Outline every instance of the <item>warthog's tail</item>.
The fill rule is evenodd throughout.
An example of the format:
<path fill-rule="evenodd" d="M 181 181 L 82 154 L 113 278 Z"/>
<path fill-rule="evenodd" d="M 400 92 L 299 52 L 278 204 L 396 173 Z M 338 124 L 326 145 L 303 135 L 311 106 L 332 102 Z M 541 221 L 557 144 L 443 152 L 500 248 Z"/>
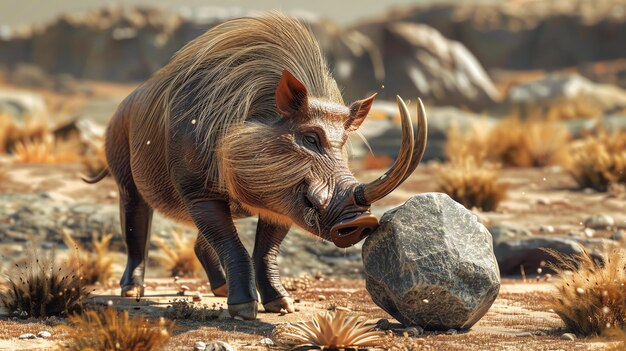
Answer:
<path fill-rule="evenodd" d="M 104 168 L 104 169 L 100 171 L 97 175 L 91 178 L 83 176 L 84 177 L 81 177 L 82 180 L 87 183 L 92 184 L 98 183 L 100 181 L 110 174 L 108 168 Z"/>

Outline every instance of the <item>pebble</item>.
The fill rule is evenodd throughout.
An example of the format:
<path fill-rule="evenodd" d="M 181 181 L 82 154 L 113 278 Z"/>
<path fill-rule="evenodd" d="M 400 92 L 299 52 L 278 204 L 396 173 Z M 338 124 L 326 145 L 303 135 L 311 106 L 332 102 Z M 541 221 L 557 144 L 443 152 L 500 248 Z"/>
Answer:
<path fill-rule="evenodd" d="M 547 226 L 541 226 L 539 229 L 540 233 L 541 232 L 553 233 L 554 231 L 554 227 L 550 225 L 545 225 Z"/>
<path fill-rule="evenodd" d="M 536 336 L 532 333 L 530 332 L 520 332 L 522 333 L 517 333 L 516 336 L 519 337 L 531 337 Z"/>
<path fill-rule="evenodd" d="M 326 300 L 326 296 L 322 295 L 318 295 L 317 297 L 318 301 L 322 301 Z"/>
<path fill-rule="evenodd" d="M 229 344 L 221 341 L 216 341 L 210 343 L 206 345 L 205 351 L 235 351 L 235 348 Z"/>
<path fill-rule="evenodd" d="M 378 329 L 383 330 L 389 330 L 391 326 L 391 325 L 388 319 L 381 319 L 377 321 L 376 326 Z"/>
<path fill-rule="evenodd" d="M 198 351 L 204 351 L 206 348 L 206 343 L 202 342 L 203 341 L 199 341 L 194 344 L 194 349 Z"/>
<path fill-rule="evenodd" d="M 35 339 L 36 337 L 36 335 L 31 333 L 24 333 L 19 336 L 19 339 L 23 340 L 30 339 Z"/>
<path fill-rule="evenodd" d="M 589 228 L 585 228 L 583 232 L 586 237 L 590 238 L 594 236 L 595 232 L 593 229 Z"/>
<path fill-rule="evenodd" d="M 607 215 L 599 214 L 598 215 L 594 215 L 586 218 L 583 223 L 585 227 L 593 229 L 607 229 L 615 225 L 615 222 L 612 216 Z"/>
<path fill-rule="evenodd" d="M 265 346 L 274 346 L 275 344 L 271 339 L 267 338 L 264 338 L 260 340 L 260 343 Z"/>
<path fill-rule="evenodd" d="M 409 327 L 405 329 L 404 330 L 405 333 L 408 334 L 409 337 L 416 337 L 421 335 L 424 333 L 424 329 L 422 327 L 418 326 L 414 327 Z"/>
<path fill-rule="evenodd" d="M 561 335 L 561 339 L 565 340 L 574 341 L 576 338 L 575 334 L 571 333 L 565 333 Z"/>
<path fill-rule="evenodd" d="M 615 241 L 624 241 L 626 234 L 623 230 L 617 230 L 611 235 L 610 239 L 614 240 Z"/>
<path fill-rule="evenodd" d="M 202 298 L 201 294 L 200 293 L 196 293 L 192 296 L 192 300 L 195 302 L 200 302 Z"/>
<path fill-rule="evenodd" d="M 279 315 L 281 316 L 283 316 L 289 313 L 288 312 L 286 309 L 282 308 L 281 310 L 280 308 Z"/>
<path fill-rule="evenodd" d="M 551 200 L 546 197 L 542 197 L 537 199 L 537 203 L 541 205 L 549 205 L 551 204 Z"/>
<path fill-rule="evenodd" d="M 455 335 L 459 332 L 455 329 L 450 329 L 446 331 L 446 334 L 449 335 Z"/>
<path fill-rule="evenodd" d="M 52 334 L 48 331 L 44 330 L 37 333 L 37 337 L 42 338 L 48 338 L 52 336 Z"/>

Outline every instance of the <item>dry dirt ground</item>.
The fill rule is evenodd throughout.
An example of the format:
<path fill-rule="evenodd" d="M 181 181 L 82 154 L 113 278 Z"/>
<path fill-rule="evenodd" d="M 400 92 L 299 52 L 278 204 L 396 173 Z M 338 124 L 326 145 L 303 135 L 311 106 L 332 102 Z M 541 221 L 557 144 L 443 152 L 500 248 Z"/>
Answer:
<path fill-rule="evenodd" d="M 555 314 L 548 312 L 542 300 L 552 287 L 547 282 L 534 282 L 504 281 L 498 298 L 488 313 L 470 330 L 451 335 L 445 332 L 425 332 L 422 336 L 413 337 L 405 335 L 401 325 L 390 319 L 391 327 L 387 332 L 386 349 L 401 350 L 601 350 L 614 344 L 605 340 L 583 339 L 572 341 L 560 339 L 564 331 L 561 321 Z M 291 292 L 297 302 L 298 312 L 282 316 L 278 314 L 260 312 L 257 321 L 240 321 L 229 318 L 226 311 L 216 313 L 220 317 L 204 322 L 177 320 L 174 335 L 166 346 L 166 350 L 192 350 L 196 341 L 222 340 L 228 342 L 238 350 L 284 349 L 280 344 L 269 347 L 260 343 L 263 338 L 274 338 L 273 330 L 279 324 L 310 319 L 315 313 L 339 307 L 347 307 L 356 315 L 364 316 L 373 323 L 382 318 L 390 318 L 386 313 L 373 304 L 362 280 L 349 280 L 321 277 L 312 279 L 310 286 Z M 207 286 L 200 281 L 178 281 L 192 288 L 184 297 L 176 296 L 177 286 L 171 279 L 152 279 L 147 282 L 149 289 L 146 297 L 138 301 L 132 298 L 117 298 L 117 289 L 98 289 L 90 303 L 105 304 L 111 299 L 117 308 L 129 310 L 132 314 L 155 318 L 165 315 L 172 300 L 190 300 L 194 291 L 202 290 L 206 295 L 196 304 L 219 308 L 225 305 L 225 299 L 213 297 L 205 291 Z M 0 325 L 0 350 L 44 350 L 63 343 L 68 335 L 57 326 L 58 320 L 50 322 L 1 320 Z M 27 332 L 35 333 L 41 330 L 50 330 L 54 336 L 48 340 L 18 340 L 19 334 Z"/>
<path fill-rule="evenodd" d="M 582 339 L 571 341 L 560 339 L 565 330 L 559 318 L 548 310 L 543 301 L 551 288 L 550 282 L 536 281 L 532 275 L 527 283 L 519 280 L 504 279 L 500 295 L 486 316 L 469 331 L 451 335 L 440 332 L 428 332 L 418 337 L 405 337 L 400 325 L 393 325 L 393 330 L 388 332 L 388 348 L 402 350 L 584 350 L 604 349 L 612 345 L 608 340 Z M 509 196 L 497 212 L 475 213 L 487 223 L 506 223 L 526 227 L 538 235 L 541 227 L 553 226 L 556 235 L 582 228 L 581 223 L 587 216 L 598 213 L 609 214 L 620 223 L 625 223 L 626 199 L 622 196 L 574 190 L 574 183 L 565 171 L 555 168 L 539 169 L 505 169 L 500 180 L 510 185 Z M 259 342 L 263 337 L 270 337 L 277 324 L 309 319 L 314 313 L 342 306 L 373 321 L 390 317 L 371 301 L 362 279 L 346 279 L 329 276 L 319 279 L 311 278 L 311 285 L 305 288 L 291 277 L 292 288 L 301 286 L 291 293 L 298 301 L 299 312 L 283 316 L 261 313 L 257 321 L 240 321 L 224 318 L 201 322 L 178 319 L 176 331 L 166 350 L 191 350 L 196 341 L 224 340 L 234 345 L 239 350 L 282 349 L 278 346 L 266 347 Z M 8 168 L 6 180 L 0 183 L 0 193 L 49 191 L 69 198 L 112 203 L 116 202 L 114 182 L 108 178 L 95 187 L 81 184 L 77 176 L 81 170 L 78 165 L 49 166 L 25 165 L 13 165 Z M 48 349 L 67 338 L 67 334 L 58 328 L 59 320 L 42 321 L 17 321 L 4 318 L 0 320 L 0 350 Z M 105 304 L 109 300 L 114 300 L 116 306 L 147 317 L 157 317 L 165 314 L 169 303 L 176 298 L 191 298 L 176 296 L 177 287 L 171 278 L 149 278 L 147 296 L 140 301 L 117 298 L 116 285 L 96 290 L 91 303 Z M 415 193 L 436 190 L 436 171 L 433 165 L 427 164 L 419 167 L 417 172 L 401 187 L 379 205 L 384 206 L 399 204 Z M 204 281 L 178 281 L 203 294 L 202 303 L 211 306 L 225 306 L 225 299 L 212 297 Z M 53 336 L 48 340 L 18 340 L 19 335 L 26 332 L 36 333 L 44 329 L 52 331 Z M 376 170 L 357 170 L 357 177 L 362 180 L 372 179 L 381 172 Z M 596 236 L 609 236 L 609 232 L 598 231 Z M 119 265 L 124 261 L 120 254 Z"/>

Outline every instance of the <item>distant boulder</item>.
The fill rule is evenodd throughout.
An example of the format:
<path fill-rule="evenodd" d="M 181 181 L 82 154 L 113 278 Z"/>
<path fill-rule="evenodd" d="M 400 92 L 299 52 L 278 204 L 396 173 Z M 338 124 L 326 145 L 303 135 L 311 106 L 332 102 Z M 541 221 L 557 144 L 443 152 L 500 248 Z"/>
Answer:
<path fill-rule="evenodd" d="M 385 25 L 382 29 L 382 52 L 385 69 L 385 78 L 386 88 L 380 91 L 383 98 L 392 99 L 397 94 L 409 97 L 420 97 L 431 104 L 442 105 L 449 105 L 472 110 L 483 110 L 496 104 L 500 99 L 499 94 L 490 78 L 475 57 L 460 43 L 446 39 L 434 28 L 424 25 L 405 22 Z"/>
<path fill-rule="evenodd" d="M 610 85 L 596 84 L 576 74 L 552 74 L 533 81 L 513 86 L 509 90 L 504 106 L 508 111 L 524 117 L 543 115 L 550 118 L 562 120 L 598 117 L 614 113 L 626 109 L 626 90 Z"/>

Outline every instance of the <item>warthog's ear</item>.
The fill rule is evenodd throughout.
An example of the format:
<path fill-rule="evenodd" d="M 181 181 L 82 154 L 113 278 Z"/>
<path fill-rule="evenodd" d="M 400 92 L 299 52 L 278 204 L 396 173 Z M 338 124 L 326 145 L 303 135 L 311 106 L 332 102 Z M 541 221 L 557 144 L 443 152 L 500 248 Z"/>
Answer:
<path fill-rule="evenodd" d="M 362 100 L 355 101 L 350 107 L 350 117 L 346 124 L 346 128 L 349 132 L 357 130 L 363 122 L 368 114 L 374 100 L 378 93 L 374 93 L 373 95 L 369 97 Z"/>
<path fill-rule="evenodd" d="M 287 70 L 283 70 L 281 77 L 276 90 L 276 105 L 279 113 L 284 116 L 290 116 L 294 114 L 307 104 L 307 89 L 294 75 Z"/>

